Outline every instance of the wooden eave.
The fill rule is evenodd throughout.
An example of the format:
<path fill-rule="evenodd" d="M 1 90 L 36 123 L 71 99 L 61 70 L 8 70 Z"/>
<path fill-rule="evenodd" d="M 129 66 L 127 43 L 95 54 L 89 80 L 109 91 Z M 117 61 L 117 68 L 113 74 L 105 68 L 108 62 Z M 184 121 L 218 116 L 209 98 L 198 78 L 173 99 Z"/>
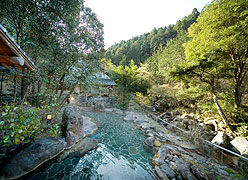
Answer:
<path fill-rule="evenodd" d="M 27 68 L 32 71 L 36 70 L 35 69 L 35 65 L 33 63 L 25 53 L 20 47 L 20 46 L 15 43 L 14 39 L 10 36 L 5 28 L 0 24 L 0 65 L 5 67 L 9 69 L 10 66 L 15 66 L 19 69 L 22 70 L 23 68 Z"/>

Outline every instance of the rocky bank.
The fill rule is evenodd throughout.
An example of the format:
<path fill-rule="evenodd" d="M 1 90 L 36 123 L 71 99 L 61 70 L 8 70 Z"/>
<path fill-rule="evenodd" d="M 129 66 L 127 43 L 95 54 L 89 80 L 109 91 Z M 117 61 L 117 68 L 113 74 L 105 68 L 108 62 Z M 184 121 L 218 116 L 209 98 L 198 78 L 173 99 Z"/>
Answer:
<path fill-rule="evenodd" d="M 171 179 L 176 180 L 187 179 L 194 180 L 198 179 L 208 180 L 223 179 L 227 180 L 236 179 L 248 179 L 242 172 L 247 172 L 247 163 L 236 157 L 222 152 L 214 148 L 203 143 L 196 136 L 200 135 L 194 132 L 194 125 L 191 119 L 184 115 L 182 118 L 168 114 L 163 114 L 164 119 L 168 120 L 172 125 L 165 124 L 164 121 L 158 121 L 151 118 L 140 112 L 131 112 L 127 111 L 124 120 L 132 121 L 137 124 L 137 128 L 144 132 L 148 136 L 144 144 L 144 145 L 157 152 L 153 159 L 154 173 L 158 179 L 165 179 L 163 180 Z M 243 142 L 241 146 L 237 143 L 240 150 L 235 152 L 245 152 L 248 146 L 245 146 L 244 139 L 239 138 L 239 141 Z M 182 128 L 186 131 L 191 131 L 187 135 L 175 128 L 175 126 Z M 197 145 L 192 144 L 192 140 L 195 141 L 198 140 Z M 215 128 L 213 123 L 211 125 L 211 130 Z M 221 157 L 221 153 L 223 164 L 218 157 Z M 226 162 L 223 160 L 226 159 Z"/>
<path fill-rule="evenodd" d="M 55 159 L 64 159 L 68 157 L 75 157 L 82 156 L 89 151 L 98 147 L 98 141 L 94 139 L 88 137 L 97 131 L 97 126 L 91 118 L 83 116 L 79 107 L 73 106 L 68 106 L 64 111 L 62 122 L 62 132 L 64 137 L 47 137 L 38 139 L 23 149 L 20 149 L 16 154 L 12 154 L 6 163 L 2 171 L 3 176 L 0 179 L 11 179 L 24 178 L 31 175 L 34 172 L 41 167 Z"/>

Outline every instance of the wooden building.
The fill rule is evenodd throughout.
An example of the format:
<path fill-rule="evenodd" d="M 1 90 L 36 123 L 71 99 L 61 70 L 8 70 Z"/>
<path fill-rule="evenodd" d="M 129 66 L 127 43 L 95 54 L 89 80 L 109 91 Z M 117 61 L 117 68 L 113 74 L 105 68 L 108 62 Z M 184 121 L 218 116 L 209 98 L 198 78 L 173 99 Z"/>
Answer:
<path fill-rule="evenodd" d="M 91 87 L 90 92 L 91 95 L 109 96 L 113 96 L 115 92 L 114 89 L 114 88 L 116 85 L 116 83 L 104 72 L 99 72 L 95 74 L 92 80 L 95 86 Z"/>
<path fill-rule="evenodd" d="M 75 87 L 75 92 L 78 94 L 83 94 L 86 96 L 84 97 L 93 96 L 113 96 L 115 93 L 115 89 L 116 83 L 106 74 L 108 73 L 102 72 L 98 72 L 91 76 L 90 78 L 92 82 L 92 84 L 93 85 L 89 86 L 89 89 L 85 89 L 85 87 L 83 87 L 79 86 L 79 85 Z"/>
<path fill-rule="evenodd" d="M 8 33 L 6 29 L 0 24 L 0 65 L 3 66 L 8 69 L 11 67 L 9 66 L 14 66 L 21 70 L 23 70 L 23 68 L 26 68 L 32 71 L 36 70 L 35 69 L 35 65 L 33 63 L 25 53 L 20 47 Z"/>
<path fill-rule="evenodd" d="M 20 80 L 22 84 L 21 86 L 24 87 L 26 81 L 22 80 L 21 73 L 10 67 L 15 67 L 19 69 L 21 71 L 35 71 L 36 68 L 34 64 L 30 59 L 20 47 L 8 33 L 6 29 L 0 24 L 0 94 L 2 98 L 7 97 L 13 96 L 13 99 L 16 99 L 17 89 L 17 84 L 20 84 Z M 25 88 L 22 88 L 21 93 L 22 94 L 24 94 Z M 15 71 L 16 73 L 14 76 L 12 73 L 11 72 Z M 0 100 L 3 101 L 3 99 Z M 12 89 L 11 91 L 9 90 Z"/>

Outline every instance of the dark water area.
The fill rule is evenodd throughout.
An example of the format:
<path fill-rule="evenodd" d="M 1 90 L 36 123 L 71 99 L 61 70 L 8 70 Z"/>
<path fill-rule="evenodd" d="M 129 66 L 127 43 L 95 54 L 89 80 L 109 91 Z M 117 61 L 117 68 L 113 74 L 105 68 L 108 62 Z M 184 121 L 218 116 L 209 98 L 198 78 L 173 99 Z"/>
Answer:
<path fill-rule="evenodd" d="M 52 180 L 56 179 L 61 180 L 89 180 L 87 179 L 96 180 L 100 179 L 105 180 L 151 180 L 149 179 L 156 180 L 152 172 L 152 159 L 154 155 L 147 149 L 143 146 L 146 136 L 136 128 L 134 123 L 129 121 L 123 121 L 123 116 L 114 113 L 104 112 L 84 112 L 86 116 L 93 118 L 99 127 L 98 131 L 91 137 L 99 140 L 99 147 L 96 149 L 89 152 L 82 157 L 69 158 L 59 162 L 54 163 L 31 178 L 29 180 Z"/>

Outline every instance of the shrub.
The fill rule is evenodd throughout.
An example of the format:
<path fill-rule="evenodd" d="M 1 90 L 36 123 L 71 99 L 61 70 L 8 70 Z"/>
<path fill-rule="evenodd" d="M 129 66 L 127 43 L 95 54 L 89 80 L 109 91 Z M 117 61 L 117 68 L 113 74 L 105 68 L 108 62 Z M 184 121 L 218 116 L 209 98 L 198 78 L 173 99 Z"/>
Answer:
<path fill-rule="evenodd" d="M 44 133 L 48 136 L 50 136 L 54 137 L 61 136 L 61 132 L 60 125 L 57 123 L 53 124 L 42 124 L 41 127 L 41 132 L 46 132 Z"/>
<path fill-rule="evenodd" d="M 9 146 L 13 144 L 26 143 L 27 143 L 35 139 L 40 132 L 40 129 L 41 119 L 38 115 L 38 108 L 33 108 L 26 106 L 5 105 L 1 114 L 0 115 L 0 145 L 5 145 Z"/>

